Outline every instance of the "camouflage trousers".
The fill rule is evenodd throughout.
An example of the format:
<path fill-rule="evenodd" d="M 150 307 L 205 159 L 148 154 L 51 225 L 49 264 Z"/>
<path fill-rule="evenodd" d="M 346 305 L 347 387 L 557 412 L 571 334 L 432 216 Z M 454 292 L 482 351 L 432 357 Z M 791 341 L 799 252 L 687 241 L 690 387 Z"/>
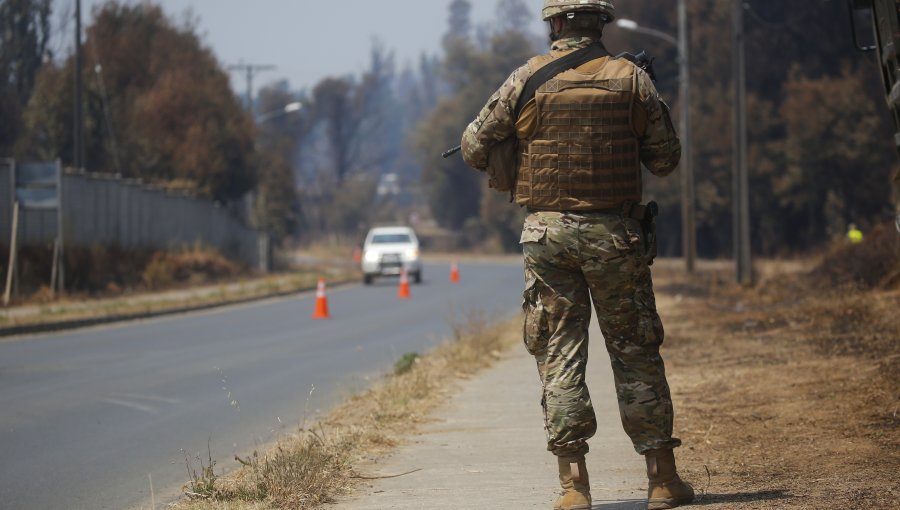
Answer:
<path fill-rule="evenodd" d="M 681 446 L 680 440 L 673 438 L 673 408 L 660 349 L 665 334 L 656 309 L 650 270 L 643 256 L 643 240 L 639 221 L 614 214 L 535 212 L 527 217 L 521 238 L 525 260 L 524 321 L 524 341 L 529 352 L 535 356 L 543 387 L 542 406 L 544 411 L 549 450 L 558 456 L 584 455 L 588 450 L 587 440 L 596 432 L 597 423 L 586 382 L 588 355 L 588 330 L 591 318 L 591 301 L 596 311 L 611 361 L 622 423 L 638 453 Z"/>

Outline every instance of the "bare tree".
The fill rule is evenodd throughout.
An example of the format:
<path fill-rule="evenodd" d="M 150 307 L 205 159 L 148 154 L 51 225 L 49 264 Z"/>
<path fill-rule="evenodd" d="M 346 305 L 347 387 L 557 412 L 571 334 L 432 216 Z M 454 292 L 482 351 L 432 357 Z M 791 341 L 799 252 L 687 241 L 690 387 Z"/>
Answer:
<path fill-rule="evenodd" d="M 324 128 L 324 133 L 330 153 L 331 166 L 338 186 L 342 185 L 349 175 L 380 163 L 385 157 L 379 134 L 386 117 L 385 105 L 391 94 L 390 87 L 393 76 L 393 56 L 387 53 L 377 41 L 372 50 L 370 69 L 358 82 L 350 78 L 326 78 L 316 85 L 312 94 L 315 118 Z"/>

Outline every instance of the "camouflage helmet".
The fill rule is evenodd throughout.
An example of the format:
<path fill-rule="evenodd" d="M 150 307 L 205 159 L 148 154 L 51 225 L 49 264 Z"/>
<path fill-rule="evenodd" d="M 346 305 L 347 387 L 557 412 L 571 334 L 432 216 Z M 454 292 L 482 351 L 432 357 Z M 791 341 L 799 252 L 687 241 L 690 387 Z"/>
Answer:
<path fill-rule="evenodd" d="M 579 11 L 590 12 L 599 12 L 606 16 L 606 22 L 612 22 L 615 18 L 615 8 L 610 0 L 544 0 L 544 6 L 542 12 L 543 20 L 547 21 L 552 18 L 566 13 Z"/>

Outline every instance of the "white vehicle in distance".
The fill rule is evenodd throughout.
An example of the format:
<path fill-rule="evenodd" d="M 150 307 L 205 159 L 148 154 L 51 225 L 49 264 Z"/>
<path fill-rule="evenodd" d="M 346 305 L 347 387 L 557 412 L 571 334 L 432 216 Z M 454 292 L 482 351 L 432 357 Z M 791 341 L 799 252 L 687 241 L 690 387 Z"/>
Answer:
<path fill-rule="evenodd" d="M 364 276 L 364 284 L 369 285 L 377 276 L 399 276 L 404 268 L 415 283 L 421 283 L 422 275 L 422 266 L 420 258 L 419 243 L 413 229 L 406 227 L 378 227 L 370 230 L 367 235 L 363 246 L 362 269 Z"/>

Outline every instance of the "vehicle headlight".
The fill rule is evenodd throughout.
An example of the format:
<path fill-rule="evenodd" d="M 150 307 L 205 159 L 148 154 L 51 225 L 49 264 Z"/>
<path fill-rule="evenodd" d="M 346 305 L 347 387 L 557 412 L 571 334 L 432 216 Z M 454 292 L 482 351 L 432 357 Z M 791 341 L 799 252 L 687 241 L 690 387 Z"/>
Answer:
<path fill-rule="evenodd" d="M 377 252 L 373 251 L 367 251 L 365 254 L 365 260 L 368 262 L 378 262 L 379 260 L 379 255 Z"/>
<path fill-rule="evenodd" d="M 419 250 L 417 249 L 410 249 L 405 252 L 405 258 L 409 260 L 414 260 L 418 258 L 419 254 Z"/>

